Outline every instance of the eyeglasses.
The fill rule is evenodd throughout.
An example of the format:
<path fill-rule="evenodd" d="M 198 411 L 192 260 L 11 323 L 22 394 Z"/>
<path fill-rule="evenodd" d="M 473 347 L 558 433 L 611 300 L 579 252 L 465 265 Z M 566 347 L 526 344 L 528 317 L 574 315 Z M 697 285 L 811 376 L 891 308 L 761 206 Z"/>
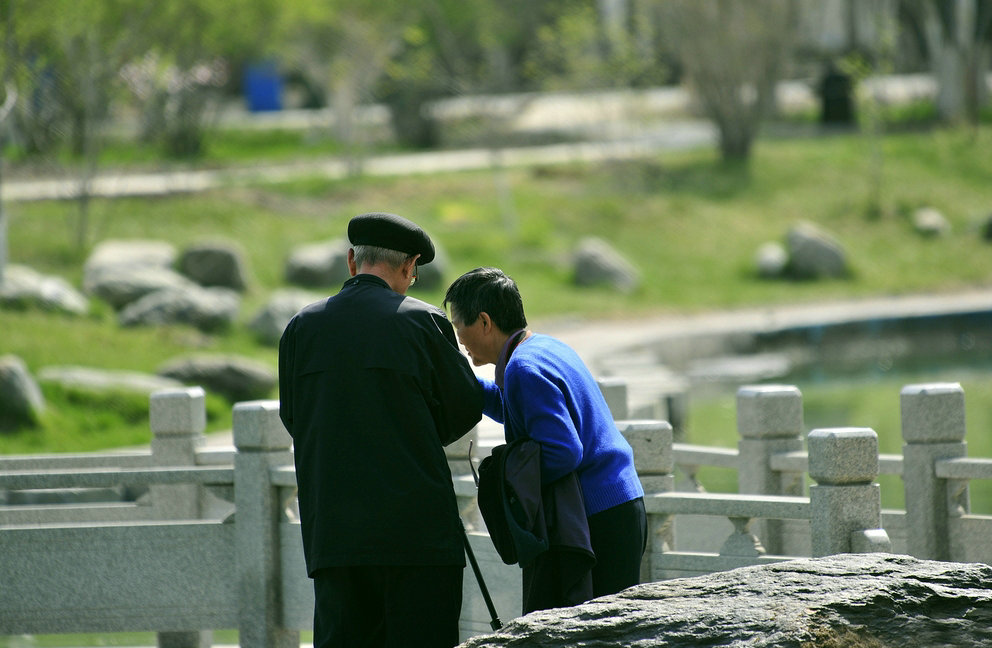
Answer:
<path fill-rule="evenodd" d="M 417 263 L 414 263 L 412 276 L 410 280 L 410 286 L 413 286 L 416 282 L 418 278 L 418 267 Z"/>

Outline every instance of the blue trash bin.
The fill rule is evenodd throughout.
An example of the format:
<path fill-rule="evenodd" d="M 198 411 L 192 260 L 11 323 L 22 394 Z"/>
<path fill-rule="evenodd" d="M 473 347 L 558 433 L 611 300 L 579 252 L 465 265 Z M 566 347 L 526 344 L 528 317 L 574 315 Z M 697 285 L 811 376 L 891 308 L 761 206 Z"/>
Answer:
<path fill-rule="evenodd" d="M 243 87 L 248 109 L 252 112 L 277 111 L 282 109 L 283 81 L 278 71 L 276 64 L 271 62 L 266 62 L 248 65 L 245 69 L 243 83 Z"/>

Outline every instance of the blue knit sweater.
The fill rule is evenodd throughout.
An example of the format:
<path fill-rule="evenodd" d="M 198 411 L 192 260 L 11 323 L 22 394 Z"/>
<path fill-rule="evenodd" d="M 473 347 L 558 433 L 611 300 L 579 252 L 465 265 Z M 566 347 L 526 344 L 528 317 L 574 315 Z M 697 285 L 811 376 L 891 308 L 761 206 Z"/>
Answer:
<path fill-rule="evenodd" d="M 535 334 L 517 346 L 506 365 L 503 391 L 492 381 L 480 377 L 485 393 L 484 414 L 503 425 L 507 443 L 526 435 L 541 445 L 542 482 L 547 484 L 576 470 L 582 488 L 587 516 L 643 496 L 643 490 L 634 467 L 632 449 L 617 429 L 603 395 L 591 374 L 574 350 L 559 340 L 546 335 Z"/>

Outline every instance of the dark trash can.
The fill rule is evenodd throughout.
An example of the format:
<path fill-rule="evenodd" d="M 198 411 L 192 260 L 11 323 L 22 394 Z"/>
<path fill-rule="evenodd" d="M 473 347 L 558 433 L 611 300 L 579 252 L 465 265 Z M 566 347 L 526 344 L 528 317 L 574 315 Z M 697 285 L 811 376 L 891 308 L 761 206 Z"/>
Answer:
<path fill-rule="evenodd" d="M 820 82 L 819 93 L 821 100 L 821 123 L 827 125 L 849 126 L 855 124 L 855 113 L 853 101 L 853 84 L 850 76 L 838 70 L 835 66 L 831 65 L 827 69 Z"/>

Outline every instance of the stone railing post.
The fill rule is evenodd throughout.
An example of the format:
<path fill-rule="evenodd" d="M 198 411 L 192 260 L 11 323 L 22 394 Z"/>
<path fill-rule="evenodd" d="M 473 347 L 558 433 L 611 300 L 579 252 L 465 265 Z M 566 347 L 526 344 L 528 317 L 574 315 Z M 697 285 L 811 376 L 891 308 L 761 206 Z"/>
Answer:
<path fill-rule="evenodd" d="M 877 434 L 870 428 L 815 429 L 808 435 L 809 472 L 816 485 L 810 487 L 810 526 L 813 556 L 818 557 L 841 553 L 859 553 L 890 550 L 891 546 L 886 533 L 881 528 L 880 486 L 872 481 L 878 476 L 879 463 Z"/>
<path fill-rule="evenodd" d="M 628 419 L 629 413 L 628 390 L 627 382 L 620 378 L 610 377 L 598 378 L 597 383 L 606 401 L 614 420 L 620 421 Z"/>
<path fill-rule="evenodd" d="M 196 450 L 205 440 L 203 433 L 206 423 L 204 390 L 199 387 L 160 390 L 150 396 L 150 423 L 152 434 L 151 449 L 154 466 L 196 466 Z M 161 519 L 195 519 L 200 517 L 199 494 L 197 485 L 151 486 L 150 492 L 156 512 L 155 517 Z"/>
<path fill-rule="evenodd" d="M 634 463 L 646 495 L 674 491 L 674 474 L 673 431 L 671 425 L 664 421 L 646 421 L 617 421 L 618 428 L 633 449 Z M 641 582 L 649 582 L 654 580 L 653 555 L 670 550 L 674 545 L 674 518 L 668 515 L 654 515 L 648 514 L 648 541 L 641 567 Z"/>
<path fill-rule="evenodd" d="M 773 454 L 803 450 L 804 427 L 801 391 L 794 386 L 776 385 L 742 386 L 737 393 L 737 425 L 739 437 L 738 489 L 740 494 L 803 496 L 804 483 L 801 475 L 784 475 L 771 469 L 770 459 Z M 784 554 L 797 553 L 789 543 L 791 525 L 781 520 L 755 520 L 750 529 L 760 540 L 766 551 L 771 554 Z"/>
<path fill-rule="evenodd" d="M 937 460 L 963 457 L 967 455 L 964 392 L 959 383 L 936 383 L 930 384 L 908 385 L 901 390 L 901 420 L 903 440 L 904 470 L 903 477 L 906 513 L 907 547 L 910 554 L 921 559 L 950 560 L 950 541 L 948 533 L 948 517 L 956 512 L 970 510 L 968 487 L 961 489 L 950 502 L 947 481 L 936 477 L 934 465 Z"/>
<path fill-rule="evenodd" d="M 206 423 L 204 390 L 198 387 L 159 390 L 150 396 L 149 418 L 153 437 L 150 445 L 154 466 L 194 466 L 196 462 L 196 451 L 205 439 L 203 433 Z M 200 517 L 200 488 L 193 484 L 155 485 L 149 488 L 149 495 L 155 519 L 196 519 Z M 206 648 L 212 644 L 212 630 L 157 632 L 157 645 L 161 648 Z"/>
<path fill-rule="evenodd" d="M 279 401 L 250 401 L 236 404 L 233 411 L 233 436 L 237 452 L 235 458 L 236 551 L 238 570 L 240 611 L 239 642 L 243 648 L 299 648 L 299 632 L 282 627 L 282 601 L 279 536 L 279 526 L 285 514 L 278 488 L 271 483 L 270 469 L 284 462 L 284 453 L 291 447 L 291 439 L 278 416 Z"/>

